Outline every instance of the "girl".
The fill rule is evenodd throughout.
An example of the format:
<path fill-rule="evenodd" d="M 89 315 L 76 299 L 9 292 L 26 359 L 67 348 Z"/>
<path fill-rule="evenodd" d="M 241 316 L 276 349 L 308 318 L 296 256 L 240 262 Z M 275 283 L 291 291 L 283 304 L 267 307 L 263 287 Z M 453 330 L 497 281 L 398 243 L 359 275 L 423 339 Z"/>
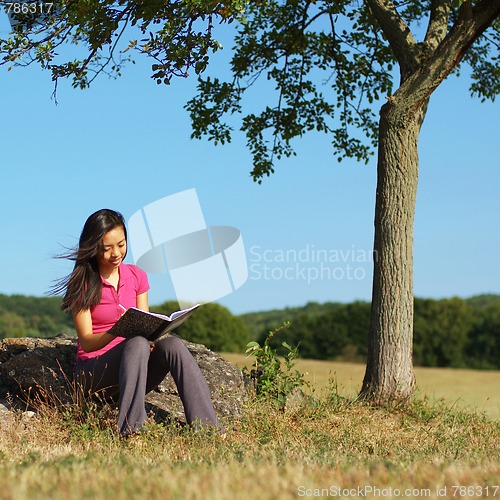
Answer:
<path fill-rule="evenodd" d="M 127 250 L 127 233 L 123 216 L 115 211 L 104 209 L 96 212 L 87 219 L 81 234 L 78 248 L 66 257 L 76 261 L 72 273 L 55 287 L 54 292 L 64 292 L 63 310 L 72 312 L 78 337 L 78 344 L 74 377 L 87 393 L 101 392 L 106 397 L 118 397 L 118 432 L 124 437 L 140 431 L 147 417 L 145 407 L 145 395 L 159 385 L 169 371 L 177 386 L 188 423 L 219 426 L 207 384 L 195 360 L 179 338 L 170 336 L 160 340 L 152 349 L 148 340 L 139 336 L 127 340 L 106 333 L 123 313 L 123 308 L 136 307 L 149 311 L 148 300 L 149 285 L 146 273 L 136 266 L 123 263 Z"/>

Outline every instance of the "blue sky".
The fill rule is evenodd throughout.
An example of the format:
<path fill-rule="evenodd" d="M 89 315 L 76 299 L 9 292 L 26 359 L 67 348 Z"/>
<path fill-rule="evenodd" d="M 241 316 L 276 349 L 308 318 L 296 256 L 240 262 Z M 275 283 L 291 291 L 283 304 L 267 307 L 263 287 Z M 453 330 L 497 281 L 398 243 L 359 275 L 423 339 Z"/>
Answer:
<path fill-rule="evenodd" d="M 0 69 L 2 133 L 0 200 L 1 213 L 0 224 L 0 293 L 43 296 L 54 280 L 70 272 L 71 264 L 53 258 L 65 246 L 75 245 L 87 215 L 104 206 L 121 211 L 127 218 L 142 207 L 160 198 L 195 187 L 207 224 L 234 226 L 242 232 L 250 274 L 244 286 L 219 301 L 235 313 L 303 305 L 308 302 L 369 300 L 371 295 L 373 226 L 376 176 L 376 157 L 366 166 L 351 160 L 339 164 L 333 156 L 327 135 L 308 135 L 296 145 L 297 156 L 276 163 L 276 173 L 258 185 L 250 179 L 251 159 L 242 137 L 236 136 L 230 145 L 217 147 L 205 141 L 191 141 L 189 118 L 182 105 L 194 94 L 196 79 L 176 80 L 170 87 L 160 86 L 150 79 L 150 62 L 139 58 L 136 65 L 128 66 L 119 80 L 97 79 L 88 91 L 73 90 L 68 81 L 59 84 L 57 107 L 51 97 L 53 86 L 50 76 L 37 67 Z M 420 176 L 415 225 L 415 296 L 438 298 L 500 292 L 500 241 L 498 218 L 500 210 L 499 103 L 482 103 L 469 97 L 467 79 L 451 78 L 433 94 L 420 139 Z M 167 275 L 150 275 L 152 305 L 176 297 Z M 0 16 L 0 36 L 7 35 L 8 23 L 4 14 Z"/>

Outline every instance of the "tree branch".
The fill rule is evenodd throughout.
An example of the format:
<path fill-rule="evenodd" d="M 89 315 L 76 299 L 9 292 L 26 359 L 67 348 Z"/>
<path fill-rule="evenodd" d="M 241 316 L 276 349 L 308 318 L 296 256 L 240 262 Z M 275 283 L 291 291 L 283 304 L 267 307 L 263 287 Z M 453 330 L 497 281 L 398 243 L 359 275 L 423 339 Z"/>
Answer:
<path fill-rule="evenodd" d="M 468 16 L 460 16 L 448 34 L 429 57 L 425 60 L 421 66 L 398 90 L 393 97 L 400 102 L 404 102 L 408 108 L 418 107 L 419 103 L 429 98 L 432 93 L 439 85 L 459 64 L 471 46 L 500 15 L 500 0 L 478 0 Z"/>
<path fill-rule="evenodd" d="M 103 72 L 106 67 L 114 57 L 114 53 L 119 42 L 124 32 L 128 25 L 129 22 L 130 10 L 125 17 L 125 20 L 123 26 L 114 43 L 110 50 L 110 54 L 105 63 L 101 65 L 101 66 L 96 72 L 89 82 L 90 85 L 97 77 L 101 72 Z M 120 22 L 123 18 L 123 14 L 122 14 L 119 19 Z M 85 68 L 82 68 L 82 72 L 83 70 Z"/>
<path fill-rule="evenodd" d="M 410 29 L 398 13 L 394 4 L 391 0 L 366 0 L 366 2 L 387 38 L 401 69 L 402 79 L 405 80 L 405 75 L 409 73 L 411 68 L 414 68 L 417 64 L 419 52 L 418 45 Z"/>
<path fill-rule="evenodd" d="M 439 62 L 442 64 L 435 64 L 436 69 L 440 73 L 434 75 L 434 78 L 439 78 L 439 82 L 446 78 L 460 62 L 471 46 L 483 33 L 500 15 L 500 0 L 479 0 L 472 9 L 470 16 L 460 16 L 448 34 L 436 49 L 432 57 L 434 64 Z"/>
<path fill-rule="evenodd" d="M 472 43 L 476 41 L 483 33 L 487 28 L 491 26 L 496 19 L 500 16 L 500 0 L 478 0 L 474 7 L 472 7 L 472 19 L 467 19 L 464 24 L 469 25 L 472 31 L 472 36 L 468 43 L 464 43 L 464 49 L 462 55 L 462 57 Z M 463 20 L 459 18 L 459 22 L 463 22 Z M 467 5 L 471 0 L 467 0 Z"/>
<path fill-rule="evenodd" d="M 433 51 L 446 36 L 451 7 L 451 2 L 448 0 L 432 0 L 431 5 L 431 10 L 430 19 L 424 41 L 427 49 Z"/>

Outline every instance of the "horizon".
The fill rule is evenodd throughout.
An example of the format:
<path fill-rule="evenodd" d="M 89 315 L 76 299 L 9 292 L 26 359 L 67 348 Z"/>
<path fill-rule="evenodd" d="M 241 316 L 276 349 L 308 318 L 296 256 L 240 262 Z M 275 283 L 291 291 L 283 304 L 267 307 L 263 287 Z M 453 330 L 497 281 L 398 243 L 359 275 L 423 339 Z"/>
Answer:
<path fill-rule="evenodd" d="M 369 304 L 372 300 L 359 300 L 355 299 L 347 302 L 337 301 L 329 301 L 329 300 L 321 302 L 315 301 L 309 301 L 305 303 L 292 306 L 286 306 L 279 308 L 266 309 L 236 313 L 232 311 L 229 307 L 219 304 L 229 310 L 229 312 L 235 316 L 239 316 L 248 314 L 272 312 L 273 311 L 284 311 L 288 309 L 299 309 L 304 308 L 311 304 L 316 304 L 320 306 L 331 304 L 347 305 L 359 302 Z M 455 295 L 437 298 L 431 297 L 414 296 L 414 300 L 435 300 L 433 301 L 449 300 L 455 298 L 461 299 L 466 302 L 479 298 L 491 298 L 500 299 L 500 293 L 483 293 L 466 297 Z M 0 292 L 0 296 L 12 298 L 19 297 L 38 299 L 51 298 L 56 298 L 62 300 L 62 296 L 58 295 L 28 295 L 16 293 L 17 294 L 7 294 Z M 176 298 L 168 298 L 160 303 L 150 304 L 151 308 L 159 307 L 168 302 L 177 302 Z"/>
<path fill-rule="evenodd" d="M 51 258 L 63 247 L 73 247 L 87 217 L 98 208 L 109 207 L 122 212 L 126 219 L 149 203 L 195 187 L 207 224 L 238 227 L 247 255 L 249 278 L 239 289 L 217 301 L 236 313 L 290 307 L 309 302 L 372 300 L 372 264 L 361 259 L 350 262 L 295 262 L 292 255 L 309 246 L 327 252 L 348 252 L 353 246 L 366 255 L 372 252 L 377 155 L 366 165 L 348 159 L 338 164 L 326 135 L 314 132 L 295 142 L 296 156 L 277 161 L 274 174 L 257 184 L 250 177 L 252 159 L 241 134 L 236 133 L 231 143 L 223 146 L 190 139 L 191 128 L 184 104 L 195 94 L 196 78 L 172 81 L 170 87 L 158 86 L 151 78 L 150 62 L 138 56 L 136 64 L 127 66 L 118 80 L 97 79 L 88 90 L 75 90 L 67 80 L 58 83 L 57 106 L 51 98 L 54 86 L 49 74 L 36 67 L 0 69 L 4 128 L 3 163 L 7 176 L 0 186 L 0 205 L 3 215 L 0 223 L 2 275 L 0 293 L 42 296 L 54 281 L 70 273 L 69 263 Z M 468 95 L 469 74 L 464 70 L 460 78 L 451 76 L 434 91 L 419 139 L 420 170 L 414 230 L 414 296 L 434 298 L 500 293 L 500 264 L 496 250 L 500 245 L 497 216 L 500 211 L 500 173 L 497 146 L 499 101 L 482 103 Z M 160 303 L 175 295 L 169 275 L 149 273 L 151 305 Z M 227 75 L 227 64 L 232 51 L 225 49 L 212 56 L 208 74 Z M 0 37 L 8 34 L 8 16 L 0 14 Z M 247 100 L 246 107 L 260 106 L 256 98 Z M 273 254 L 271 263 L 263 260 Z"/>

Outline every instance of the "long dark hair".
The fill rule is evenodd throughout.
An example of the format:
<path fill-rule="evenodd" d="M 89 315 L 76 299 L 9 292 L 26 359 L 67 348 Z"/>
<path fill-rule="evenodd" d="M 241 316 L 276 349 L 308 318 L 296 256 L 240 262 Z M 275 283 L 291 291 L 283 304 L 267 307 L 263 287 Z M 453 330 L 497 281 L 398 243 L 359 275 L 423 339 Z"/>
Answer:
<path fill-rule="evenodd" d="M 98 267 L 98 259 L 103 250 L 102 241 L 105 234 L 117 227 L 122 227 L 127 240 L 126 224 L 121 213 L 108 209 L 101 209 L 90 215 L 84 225 L 77 248 L 64 255 L 60 255 L 59 258 L 65 258 L 76 261 L 72 273 L 58 282 L 51 290 L 51 294 L 65 293 L 61 308 L 65 311 L 77 312 L 98 305 L 101 299 L 102 283 Z"/>

